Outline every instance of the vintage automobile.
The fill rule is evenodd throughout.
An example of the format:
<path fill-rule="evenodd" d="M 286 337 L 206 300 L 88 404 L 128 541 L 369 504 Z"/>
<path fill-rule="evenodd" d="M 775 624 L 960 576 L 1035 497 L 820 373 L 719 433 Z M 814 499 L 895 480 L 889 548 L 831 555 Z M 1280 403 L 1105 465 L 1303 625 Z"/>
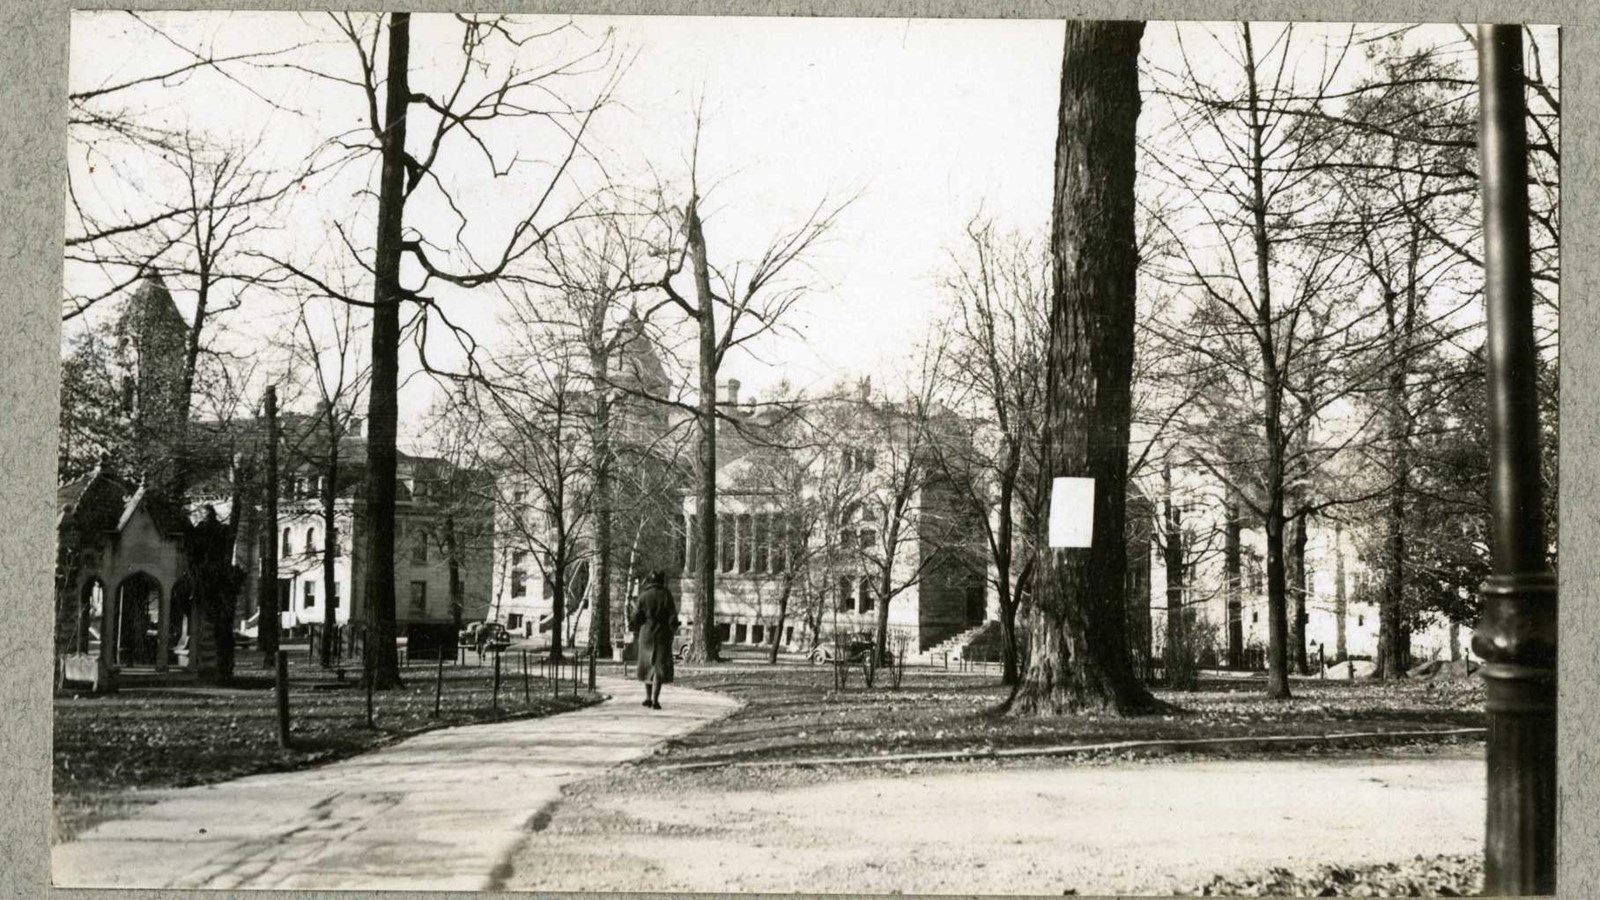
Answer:
<path fill-rule="evenodd" d="M 475 622 L 468 625 L 459 635 L 458 642 L 460 646 L 471 648 L 479 652 L 504 650 L 510 646 L 511 638 L 505 626 L 497 622 Z"/>
<path fill-rule="evenodd" d="M 867 632 L 856 632 L 834 636 L 834 640 L 826 640 L 814 647 L 807 656 L 811 663 L 832 663 L 839 660 L 849 663 L 857 663 L 866 661 L 875 643 L 873 635 Z M 885 649 L 879 665 L 888 665 L 893 663 L 893 653 Z"/>

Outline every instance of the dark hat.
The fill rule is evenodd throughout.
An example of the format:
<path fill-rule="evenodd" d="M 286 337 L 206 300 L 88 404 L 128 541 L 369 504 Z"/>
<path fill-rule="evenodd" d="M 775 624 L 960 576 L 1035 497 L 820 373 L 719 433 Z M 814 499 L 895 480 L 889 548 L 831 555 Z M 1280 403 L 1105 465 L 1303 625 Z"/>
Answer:
<path fill-rule="evenodd" d="M 646 578 L 646 585 L 652 587 L 664 587 L 666 579 L 665 573 L 662 570 L 656 569 L 650 571 Z"/>

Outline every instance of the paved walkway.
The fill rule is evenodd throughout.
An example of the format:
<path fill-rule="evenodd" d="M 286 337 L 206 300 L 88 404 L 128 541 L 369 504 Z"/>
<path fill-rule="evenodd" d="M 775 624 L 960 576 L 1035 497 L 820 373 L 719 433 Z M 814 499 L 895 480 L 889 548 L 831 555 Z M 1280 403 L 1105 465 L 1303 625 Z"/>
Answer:
<path fill-rule="evenodd" d="M 1168 894 L 1238 870 L 1258 874 L 1269 868 L 1404 861 L 1417 855 L 1481 853 L 1486 770 L 1480 750 L 1449 749 L 1427 757 L 1234 760 L 942 771 L 895 776 L 835 772 L 824 782 L 789 786 L 753 771 L 725 778 L 719 773 L 676 773 L 653 792 L 608 791 L 571 797 L 515 855 L 507 888 L 542 891 L 992 894 Z"/>
<path fill-rule="evenodd" d="M 550 717 L 439 730 L 413 737 L 393 746 L 316 769 L 254 776 L 210 786 L 144 793 L 158 802 L 137 808 L 132 818 L 105 822 L 52 850 L 53 882 L 57 887 L 478 890 L 500 886 L 513 854 L 554 806 L 563 785 L 647 754 L 665 739 L 687 733 L 735 709 L 736 702 L 719 694 L 669 688 L 663 711 L 643 709 L 640 685 L 620 678 L 601 678 L 599 689 L 617 698 L 587 709 Z"/>

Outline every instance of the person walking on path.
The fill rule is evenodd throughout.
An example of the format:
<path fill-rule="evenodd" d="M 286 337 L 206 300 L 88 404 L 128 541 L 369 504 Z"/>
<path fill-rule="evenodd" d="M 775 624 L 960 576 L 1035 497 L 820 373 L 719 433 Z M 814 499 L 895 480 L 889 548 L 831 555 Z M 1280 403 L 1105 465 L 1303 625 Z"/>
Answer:
<path fill-rule="evenodd" d="M 652 570 L 648 575 L 645 588 L 640 594 L 629 625 L 637 632 L 638 659 L 637 677 L 647 685 L 644 706 L 659 710 L 661 685 L 672 681 L 674 672 L 673 637 L 679 625 L 677 603 L 665 586 L 665 574 L 660 570 Z"/>

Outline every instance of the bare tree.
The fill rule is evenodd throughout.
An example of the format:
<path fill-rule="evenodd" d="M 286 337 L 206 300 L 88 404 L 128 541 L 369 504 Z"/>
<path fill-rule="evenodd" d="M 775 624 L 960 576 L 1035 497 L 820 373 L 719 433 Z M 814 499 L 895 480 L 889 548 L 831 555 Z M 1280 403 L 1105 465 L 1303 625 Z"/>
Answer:
<path fill-rule="evenodd" d="M 344 449 L 370 372 L 364 365 L 357 341 L 360 335 L 353 308 L 346 304 L 326 304 L 328 316 L 312 315 L 313 301 L 304 297 L 297 310 L 292 350 L 298 372 L 310 372 L 318 408 L 307 427 L 317 434 L 303 436 L 300 456 L 317 471 L 323 522 L 321 564 L 323 577 L 324 615 L 320 661 L 325 669 L 334 664 L 338 641 L 336 570 L 340 551 L 337 503 L 345 476 Z"/>
<path fill-rule="evenodd" d="M 413 307 L 412 331 L 423 368 L 436 372 L 427 355 L 429 324 L 437 320 L 468 356 L 466 376 L 480 370 L 471 333 L 454 324 L 433 292 L 436 287 L 470 289 L 517 277 L 516 268 L 531 259 L 552 231 L 582 213 L 583 201 L 565 202 L 562 192 L 594 115 L 608 102 L 618 69 L 608 34 L 573 52 L 560 44 L 578 29 L 570 24 L 544 32 L 507 16 L 455 16 L 461 35 L 459 65 L 434 85 L 412 85 L 410 13 L 362 17 L 347 13 L 330 14 L 331 22 L 353 51 L 356 74 L 314 73 L 333 83 L 355 88 L 364 103 L 367 118 L 359 130 L 330 138 L 329 147 L 348 160 L 376 154 L 382 162 L 376 193 L 376 239 L 370 250 L 358 245 L 342 225 L 334 225 L 340 243 L 372 273 L 373 299 L 364 301 L 332 288 L 329 278 L 291 260 L 273 259 L 279 269 L 332 297 L 372 309 L 366 508 L 366 604 L 372 652 L 367 675 L 381 689 L 400 684 L 395 638 L 394 536 L 397 417 L 402 305 Z M 468 219 L 459 202 L 462 193 L 450 165 L 463 153 L 479 155 L 491 177 L 507 177 L 537 163 L 548 173 L 506 235 L 489 247 L 465 245 Z M 490 137 L 508 123 L 526 129 L 542 124 L 561 142 L 558 156 L 550 160 L 523 161 L 511 146 L 496 151 Z M 406 219 L 408 205 L 426 195 L 458 219 L 453 233 Z M 599 74 L 599 84 L 585 102 L 564 102 L 559 84 L 584 74 Z M 402 279 L 402 261 L 422 274 L 410 285 Z M 540 52 L 553 41 L 555 53 Z"/>
<path fill-rule="evenodd" d="M 507 550 L 531 554 L 551 593 L 551 614 L 546 626 L 552 634 L 551 658 L 564 656 L 563 626 L 572 606 L 584 599 L 593 586 L 585 571 L 589 552 L 586 542 L 593 505 L 592 460 L 587 442 L 589 401 L 580 360 L 532 334 L 523 333 L 517 349 L 494 360 L 498 388 L 466 381 L 459 385 L 444 414 L 447 429 L 456 433 L 452 443 L 473 453 L 470 468 L 490 473 L 483 483 L 496 512 L 497 531 Z"/>
<path fill-rule="evenodd" d="M 584 365 L 591 392 L 588 429 L 589 455 L 593 462 L 593 514 L 589 517 L 592 560 L 589 644 L 599 656 L 610 657 L 618 512 L 617 476 L 618 453 L 627 449 L 614 446 L 616 425 L 625 427 L 651 404 L 664 404 L 671 398 L 653 338 L 634 303 L 645 265 L 652 264 L 648 218 L 623 208 L 607 210 L 556 232 L 541 246 L 544 265 L 540 278 L 549 284 L 541 296 L 523 292 L 519 317 L 524 327 L 547 329 L 572 346 Z"/>
<path fill-rule="evenodd" d="M 798 226 L 776 234 L 757 258 L 720 267 L 710 262 L 696 169 L 701 126 L 697 116 L 690 168 L 689 196 L 680 216 L 670 205 L 663 202 L 656 216 L 672 223 L 668 244 L 653 252 L 665 262 L 661 277 L 635 286 L 640 289 L 655 288 L 666 298 L 661 302 L 675 308 L 691 322 L 695 337 L 696 404 L 694 408 L 699 450 L 695 462 L 696 510 L 700 547 L 716 547 L 718 376 L 729 353 L 783 328 L 808 288 L 796 275 L 812 250 L 826 237 L 849 202 L 834 204 L 824 197 Z M 697 661 L 717 661 L 719 639 L 715 618 L 716 565 L 710 553 L 698 557 L 693 621 L 697 631 L 688 653 Z M 693 288 L 686 294 L 673 284 L 687 264 Z"/>
<path fill-rule="evenodd" d="M 1288 523 L 1306 513 L 1308 501 L 1298 488 L 1318 467 L 1327 466 L 1349 441 L 1318 442 L 1310 436 L 1323 412 L 1350 392 L 1358 380 L 1327 377 L 1334 362 L 1357 357 L 1367 342 L 1359 330 L 1373 312 L 1352 302 L 1360 287 L 1347 254 L 1324 241 L 1323 223 L 1342 215 L 1337 196 L 1329 204 L 1318 180 L 1334 151 L 1329 143 L 1300 139 L 1304 113 L 1323 101 L 1349 45 L 1321 49 L 1327 60 L 1319 67 L 1299 64 L 1307 49 L 1296 42 L 1292 26 L 1284 26 L 1259 53 L 1253 25 L 1240 24 L 1236 42 L 1213 36 L 1239 74 L 1231 83 L 1198 76 L 1186 52 L 1183 72 L 1159 89 L 1178 109 L 1176 132 L 1159 138 L 1169 150 L 1154 158 L 1198 219 L 1184 226 L 1163 218 L 1159 224 L 1174 234 L 1174 261 L 1157 275 L 1194 292 L 1188 315 L 1165 336 L 1171 345 L 1207 358 L 1232 397 L 1209 396 L 1211 446 L 1192 455 L 1262 522 L 1266 534 L 1270 697 L 1289 696 Z M 1303 77 L 1314 81 L 1308 92 L 1298 83 Z M 1209 246 L 1195 236 L 1213 235 Z"/>
<path fill-rule="evenodd" d="M 1049 714 L 1088 707 L 1136 714 L 1157 704 L 1132 671 L 1126 632 L 1126 585 L 1125 500 L 1131 408 L 1135 293 L 1135 133 L 1139 109 L 1138 54 L 1143 22 L 1071 22 L 1066 23 L 1057 136 L 1051 246 L 1053 283 L 1050 307 L 1041 462 L 1041 491 L 1050 477 L 1088 475 L 1095 483 L 1092 547 L 1086 550 L 1052 549 L 1043 535 L 1033 597 L 1029 669 L 1007 705 L 1016 714 Z"/>
<path fill-rule="evenodd" d="M 69 269 L 94 270 L 102 277 L 98 285 L 70 288 L 63 305 L 63 321 L 80 317 L 98 302 L 135 287 L 147 267 L 184 244 L 227 244 L 251 209 L 275 202 L 301 176 L 289 171 L 266 176 L 243 165 L 250 144 L 225 150 L 207 146 L 213 141 L 174 123 L 156 111 L 162 90 L 200 82 L 213 90 L 218 102 L 247 102 L 265 111 L 287 109 L 281 101 L 265 96 L 250 85 L 250 76 L 299 52 L 304 42 L 233 53 L 219 51 L 216 35 L 183 35 L 165 26 L 160 17 L 134 11 L 102 13 L 105 22 L 119 21 L 132 42 L 149 42 L 167 52 L 129 57 L 114 75 L 94 82 L 74 69 L 68 95 L 67 230 L 65 240 Z M 161 189 L 169 173 L 180 176 L 172 190 Z"/>
<path fill-rule="evenodd" d="M 989 554 L 988 578 L 996 596 L 1002 633 L 1002 684 L 1015 685 L 1020 679 L 1017 614 L 1031 579 L 1037 556 L 1033 542 L 1039 516 L 1038 471 L 1038 431 L 1044 391 L 1045 307 L 1048 261 L 1044 253 L 1020 235 L 998 235 L 990 222 L 968 222 L 965 245 L 944 283 L 956 306 L 946 326 L 949 336 L 944 375 L 955 408 L 972 411 L 974 420 L 982 423 L 975 440 L 952 447 L 940 442 L 934 448 L 951 484 L 964 489 L 973 505 L 993 512 L 979 518 Z"/>

